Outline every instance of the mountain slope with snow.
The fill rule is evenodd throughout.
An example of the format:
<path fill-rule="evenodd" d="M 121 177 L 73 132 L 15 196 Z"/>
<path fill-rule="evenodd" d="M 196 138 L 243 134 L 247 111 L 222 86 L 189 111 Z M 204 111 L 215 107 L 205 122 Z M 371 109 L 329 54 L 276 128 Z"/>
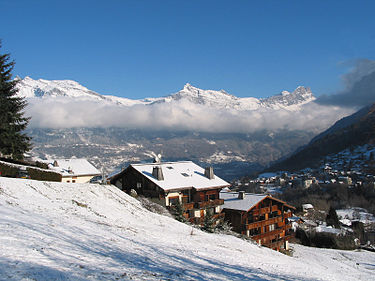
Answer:
<path fill-rule="evenodd" d="M 370 252 L 342 251 L 309 248 L 295 245 L 295 257 L 290 257 L 231 236 L 205 233 L 167 217 L 151 213 L 143 208 L 139 202 L 113 186 L 107 186 L 84 184 L 68 184 L 4 178 L 0 177 L 0 280 L 173 280 L 370 280 L 373 276 L 375 264 L 375 254 Z"/>
<path fill-rule="evenodd" d="M 194 104 L 204 105 L 215 108 L 222 108 L 233 109 L 243 111 L 243 110 L 272 109 L 279 109 L 296 110 L 302 105 L 315 100 L 315 98 L 309 89 L 300 86 L 295 91 L 291 93 L 284 91 L 279 95 L 272 96 L 264 99 L 259 99 L 250 97 L 246 98 L 239 98 L 229 94 L 224 91 L 204 90 L 195 87 L 187 83 L 183 89 L 176 93 L 165 97 L 155 98 L 149 98 L 141 100 L 133 100 L 125 98 L 107 95 L 101 95 L 84 87 L 75 81 L 67 80 L 53 80 L 49 81 L 43 79 L 35 80 L 29 77 L 26 77 L 19 82 L 18 87 L 20 96 L 28 98 L 67 97 L 79 100 L 91 100 L 101 102 L 106 102 L 124 106 L 131 106 L 137 104 L 148 104 L 171 103 L 183 100 L 186 100 Z"/>

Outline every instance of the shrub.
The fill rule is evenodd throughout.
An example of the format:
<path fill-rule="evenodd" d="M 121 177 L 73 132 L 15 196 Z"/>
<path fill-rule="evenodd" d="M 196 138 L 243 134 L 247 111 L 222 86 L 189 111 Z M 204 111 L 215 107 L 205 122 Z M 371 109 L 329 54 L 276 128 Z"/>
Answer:
<path fill-rule="evenodd" d="M 8 165 L 5 163 L 0 162 L 0 176 L 9 177 L 16 177 L 18 173 L 19 169 L 19 168 L 16 167 L 11 165 Z"/>
<path fill-rule="evenodd" d="M 184 216 L 184 208 L 182 204 L 181 204 L 179 200 L 178 199 L 176 203 L 171 209 L 172 213 L 176 220 L 180 221 L 181 222 L 186 222 L 186 218 Z"/>
<path fill-rule="evenodd" d="M 48 181 L 61 182 L 62 180 L 62 176 L 61 174 L 56 172 L 50 171 L 41 170 L 37 168 L 27 167 L 27 170 L 29 175 L 31 179 L 44 181 Z"/>

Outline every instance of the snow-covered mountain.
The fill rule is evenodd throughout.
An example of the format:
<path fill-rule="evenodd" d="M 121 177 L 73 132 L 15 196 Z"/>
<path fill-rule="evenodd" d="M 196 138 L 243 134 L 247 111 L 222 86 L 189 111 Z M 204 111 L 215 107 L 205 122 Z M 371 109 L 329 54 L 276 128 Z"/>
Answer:
<path fill-rule="evenodd" d="M 363 251 L 347 251 L 306 247 L 299 245 L 291 245 L 294 249 L 293 258 L 267 248 L 261 247 L 252 242 L 240 239 L 230 235 L 206 233 L 166 216 L 155 214 L 143 208 L 140 202 L 111 185 L 55 183 L 0 177 L 0 280 L 176 280 L 372 280 L 375 261 L 374 253 Z"/>
<path fill-rule="evenodd" d="M 245 98 L 239 98 L 224 91 L 204 90 L 197 88 L 187 83 L 183 89 L 178 92 L 165 97 L 155 98 L 148 98 L 141 100 L 133 100 L 125 98 L 107 95 L 102 95 L 90 90 L 74 81 L 68 80 L 53 80 L 49 81 L 44 79 L 34 80 L 30 77 L 26 77 L 18 83 L 19 95 L 28 98 L 64 97 L 112 103 L 125 106 L 131 106 L 137 104 L 144 104 L 171 103 L 183 100 L 189 101 L 195 104 L 205 105 L 211 107 L 233 109 L 242 111 L 245 110 L 256 110 L 261 108 L 270 109 L 275 109 L 298 110 L 301 105 L 311 102 L 315 99 L 310 89 L 300 86 L 293 92 L 284 91 L 280 94 L 263 99 L 259 99 L 251 97 Z"/>
<path fill-rule="evenodd" d="M 88 89 L 75 81 L 69 80 L 47 80 L 41 79 L 35 80 L 29 77 L 25 77 L 24 79 L 20 79 L 18 85 L 17 84 L 19 90 L 18 95 L 27 98 L 40 98 L 61 97 L 74 98 L 78 100 L 89 100 L 101 102 L 115 103 L 119 105 L 131 105 L 143 102 L 129 99 L 112 96 L 102 95 Z"/>

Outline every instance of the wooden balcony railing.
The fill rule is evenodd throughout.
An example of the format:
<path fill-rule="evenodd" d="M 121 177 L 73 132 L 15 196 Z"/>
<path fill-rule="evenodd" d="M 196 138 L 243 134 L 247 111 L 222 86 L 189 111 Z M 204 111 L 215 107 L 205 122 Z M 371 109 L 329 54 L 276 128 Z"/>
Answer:
<path fill-rule="evenodd" d="M 283 240 L 277 240 L 279 241 L 271 242 L 267 242 L 263 244 L 262 245 L 272 249 L 277 248 L 281 248 L 279 247 L 283 246 L 284 242 Z"/>
<path fill-rule="evenodd" d="M 278 211 L 278 209 L 279 209 L 277 205 L 273 205 L 271 211 L 272 212 Z"/>
<path fill-rule="evenodd" d="M 186 210 L 190 210 L 194 208 L 194 202 L 189 202 L 191 203 L 183 203 L 183 208 Z"/>
<path fill-rule="evenodd" d="M 222 219 L 224 219 L 225 215 L 225 213 L 217 213 L 219 214 L 214 214 L 213 217 L 215 220 Z"/>
<path fill-rule="evenodd" d="M 258 239 L 264 239 L 262 238 L 269 237 L 275 235 L 281 234 L 284 230 L 284 228 L 280 228 L 269 232 L 265 232 L 265 233 L 252 236 L 251 238 L 255 240 L 256 241 L 260 240 Z"/>
<path fill-rule="evenodd" d="M 268 213 L 270 213 L 270 208 L 268 207 L 263 207 L 265 208 L 257 209 L 256 209 L 252 211 L 253 215 L 262 215 Z"/>
<path fill-rule="evenodd" d="M 246 229 L 249 230 L 255 228 L 266 226 L 268 225 L 282 222 L 282 217 L 274 217 L 276 218 L 271 218 L 267 220 L 264 220 L 251 223 L 247 224 L 246 225 Z"/>
<path fill-rule="evenodd" d="M 195 203 L 195 208 L 202 209 L 202 208 L 218 206 L 219 205 L 223 205 L 224 203 L 224 199 L 216 199 L 214 200 L 204 201 Z"/>

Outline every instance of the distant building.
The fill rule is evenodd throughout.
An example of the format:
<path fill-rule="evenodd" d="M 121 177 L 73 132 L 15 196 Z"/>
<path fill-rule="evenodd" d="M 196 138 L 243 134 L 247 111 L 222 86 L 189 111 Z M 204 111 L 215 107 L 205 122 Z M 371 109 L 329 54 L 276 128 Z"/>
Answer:
<path fill-rule="evenodd" d="M 288 243 L 289 239 L 293 237 L 293 233 L 291 229 L 291 224 L 288 220 L 288 218 L 292 217 L 292 211 L 296 209 L 285 202 L 268 195 L 258 194 L 251 194 L 243 192 L 220 192 L 220 198 L 224 199 L 223 211 L 225 214 L 225 220 L 229 222 L 232 226 L 234 231 L 250 237 L 258 243 L 267 247 L 277 250 L 289 248 Z"/>
<path fill-rule="evenodd" d="M 199 224 L 203 223 L 206 212 L 210 212 L 216 220 L 223 218 L 223 214 L 221 214 L 221 206 L 225 201 L 219 198 L 219 193 L 222 188 L 229 187 L 230 184 L 215 175 L 212 167 L 203 168 L 190 161 L 181 161 L 179 162 L 169 162 L 142 164 L 131 164 L 123 171 L 111 177 L 110 182 L 129 194 L 132 190 L 151 199 L 168 208 L 173 208 L 178 202 L 182 204 L 184 208 L 184 215 L 186 219 L 193 223 Z"/>
<path fill-rule="evenodd" d="M 350 177 L 346 176 L 342 176 L 338 177 L 338 182 L 342 184 L 352 185 L 352 179 Z"/>
<path fill-rule="evenodd" d="M 311 187 L 312 183 L 313 185 L 313 180 L 311 179 L 307 179 L 303 180 L 303 187 L 305 188 L 307 188 Z"/>
<path fill-rule="evenodd" d="M 88 183 L 93 177 L 101 175 L 100 171 L 95 168 L 92 164 L 85 159 L 78 159 L 72 158 L 74 159 L 59 159 L 53 160 L 48 162 L 49 169 L 53 170 L 62 174 L 62 182 L 71 183 Z"/>
<path fill-rule="evenodd" d="M 308 204 L 302 204 L 303 213 L 304 212 L 306 212 L 314 210 L 314 208 L 312 204 L 306 203 Z"/>

